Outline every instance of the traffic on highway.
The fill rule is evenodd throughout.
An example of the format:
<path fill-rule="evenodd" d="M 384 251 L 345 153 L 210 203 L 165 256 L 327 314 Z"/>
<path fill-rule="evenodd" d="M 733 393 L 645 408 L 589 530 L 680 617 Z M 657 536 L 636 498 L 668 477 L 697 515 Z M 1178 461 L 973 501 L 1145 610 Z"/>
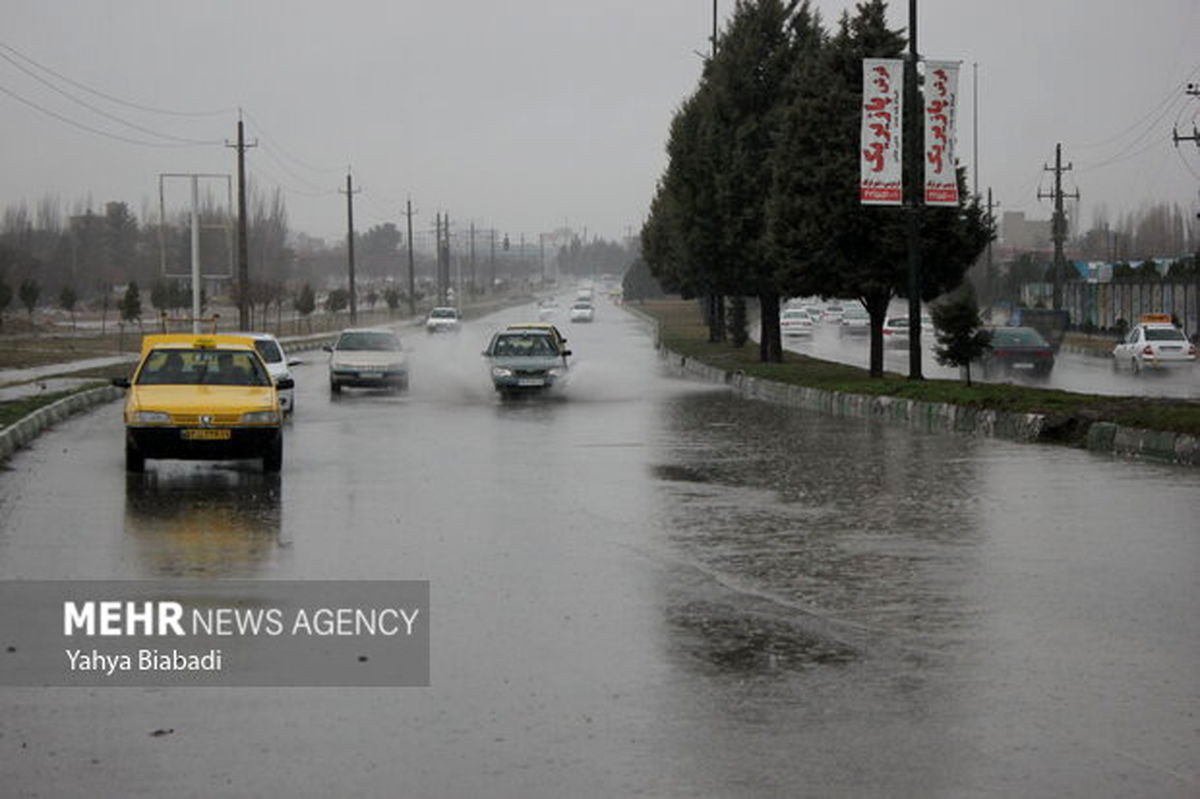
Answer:
<path fill-rule="evenodd" d="M 1192 789 L 1199 599 L 1194 592 L 1200 476 L 1189 470 L 1052 447 L 940 434 L 739 400 L 724 387 L 681 379 L 657 353 L 649 325 L 608 301 L 597 301 L 592 323 L 538 318 L 534 304 L 463 322 L 458 333 L 429 333 L 418 325 L 398 325 L 410 385 L 330 390 L 329 352 L 294 355 L 295 413 L 283 424 L 284 454 L 279 474 L 250 461 L 150 460 L 143 472 L 126 472 L 122 410 L 116 402 L 52 428 L 0 473 L 0 580 L 429 580 L 432 647 L 428 688 L 0 688 L 0 779 L 12 796 L 172 795 L 361 795 L 472 796 L 1097 795 L 1186 795 Z M 513 324 L 512 335 L 565 338 L 571 380 L 555 392 L 508 398 L 494 384 L 495 357 L 480 354 Z M 0 657 L 21 658 L 24 643 L 8 633 Z"/>

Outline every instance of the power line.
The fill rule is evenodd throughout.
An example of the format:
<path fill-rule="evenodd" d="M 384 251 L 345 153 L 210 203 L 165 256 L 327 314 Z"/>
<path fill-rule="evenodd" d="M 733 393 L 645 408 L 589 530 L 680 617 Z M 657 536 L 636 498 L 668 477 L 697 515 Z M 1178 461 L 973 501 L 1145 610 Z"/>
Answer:
<path fill-rule="evenodd" d="M 115 140 L 141 146 L 161 148 L 180 148 L 200 146 L 208 146 L 219 142 L 204 143 L 162 142 L 145 141 L 102 130 L 72 119 L 42 106 L 5 87 L 0 84 L 0 92 L 42 113 L 67 124 L 90 133 Z"/>
<path fill-rule="evenodd" d="M 284 148 L 271 136 L 265 130 L 261 124 L 250 112 L 243 110 L 244 115 L 256 128 L 259 136 L 274 147 L 279 150 L 280 154 L 299 166 L 315 173 L 324 174 L 341 173 L 342 167 L 338 166 L 332 167 L 323 167 L 315 166 L 291 154 Z"/>
<path fill-rule="evenodd" d="M 228 108 L 210 111 L 181 111 L 161 109 L 136 103 L 119 98 L 96 89 L 74 80 L 38 62 L 4 42 L 0 42 L 0 49 L 6 50 L 39 69 L 71 85 L 116 104 L 146 112 L 173 116 L 194 117 L 220 116 L 230 114 L 238 109 Z"/>
<path fill-rule="evenodd" d="M 51 90 L 101 116 L 146 134 L 182 143 L 200 145 L 211 145 L 220 142 L 199 140 L 162 133 L 129 121 L 110 113 L 74 96 L 23 66 L 1 51 L 0 57 Z"/>

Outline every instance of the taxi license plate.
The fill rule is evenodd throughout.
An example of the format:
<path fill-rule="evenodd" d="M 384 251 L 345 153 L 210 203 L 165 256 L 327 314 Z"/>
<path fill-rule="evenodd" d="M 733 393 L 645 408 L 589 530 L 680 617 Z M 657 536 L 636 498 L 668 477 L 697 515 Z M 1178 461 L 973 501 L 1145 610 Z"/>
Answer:
<path fill-rule="evenodd" d="M 218 428 L 205 428 L 201 429 L 185 429 L 181 431 L 183 440 L 227 440 L 231 439 L 231 430 Z"/>
<path fill-rule="evenodd" d="M 518 386 L 530 387 L 545 386 L 545 380 L 538 378 L 523 378 L 518 380 Z"/>
<path fill-rule="evenodd" d="M 383 377 L 383 373 L 378 371 L 365 371 L 359 373 L 359 379 L 380 379 Z"/>

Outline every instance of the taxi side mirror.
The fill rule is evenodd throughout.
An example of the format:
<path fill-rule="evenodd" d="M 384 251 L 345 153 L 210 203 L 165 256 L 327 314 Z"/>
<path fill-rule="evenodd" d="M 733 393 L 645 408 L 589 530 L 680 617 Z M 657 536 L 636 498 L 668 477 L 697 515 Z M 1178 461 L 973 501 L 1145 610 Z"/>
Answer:
<path fill-rule="evenodd" d="M 282 390 L 289 389 L 293 389 L 295 385 L 295 382 L 293 378 L 287 377 L 279 380 L 276 384 L 276 388 Z"/>
<path fill-rule="evenodd" d="M 332 353 L 333 349 L 332 345 L 323 345 L 322 349 L 326 352 Z"/>
<path fill-rule="evenodd" d="M 572 351 L 568 350 L 563 350 L 562 355 L 564 358 L 572 355 Z"/>
<path fill-rule="evenodd" d="M 126 377 L 117 377 L 111 379 L 111 384 L 116 387 L 126 389 L 130 388 L 130 380 Z"/>

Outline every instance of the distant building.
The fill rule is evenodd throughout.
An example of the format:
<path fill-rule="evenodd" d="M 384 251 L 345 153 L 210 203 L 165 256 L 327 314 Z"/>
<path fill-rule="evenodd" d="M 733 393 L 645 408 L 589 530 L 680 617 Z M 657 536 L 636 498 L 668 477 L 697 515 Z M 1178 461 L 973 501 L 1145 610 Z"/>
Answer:
<path fill-rule="evenodd" d="M 1052 222 L 1048 220 L 1028 220 L 1024 212 L 1014 211 L 1007 211 L 1002 214 L 999 235 L 999 245 L 1007 251 L 1045 251 L 1052 248 Z"/>

